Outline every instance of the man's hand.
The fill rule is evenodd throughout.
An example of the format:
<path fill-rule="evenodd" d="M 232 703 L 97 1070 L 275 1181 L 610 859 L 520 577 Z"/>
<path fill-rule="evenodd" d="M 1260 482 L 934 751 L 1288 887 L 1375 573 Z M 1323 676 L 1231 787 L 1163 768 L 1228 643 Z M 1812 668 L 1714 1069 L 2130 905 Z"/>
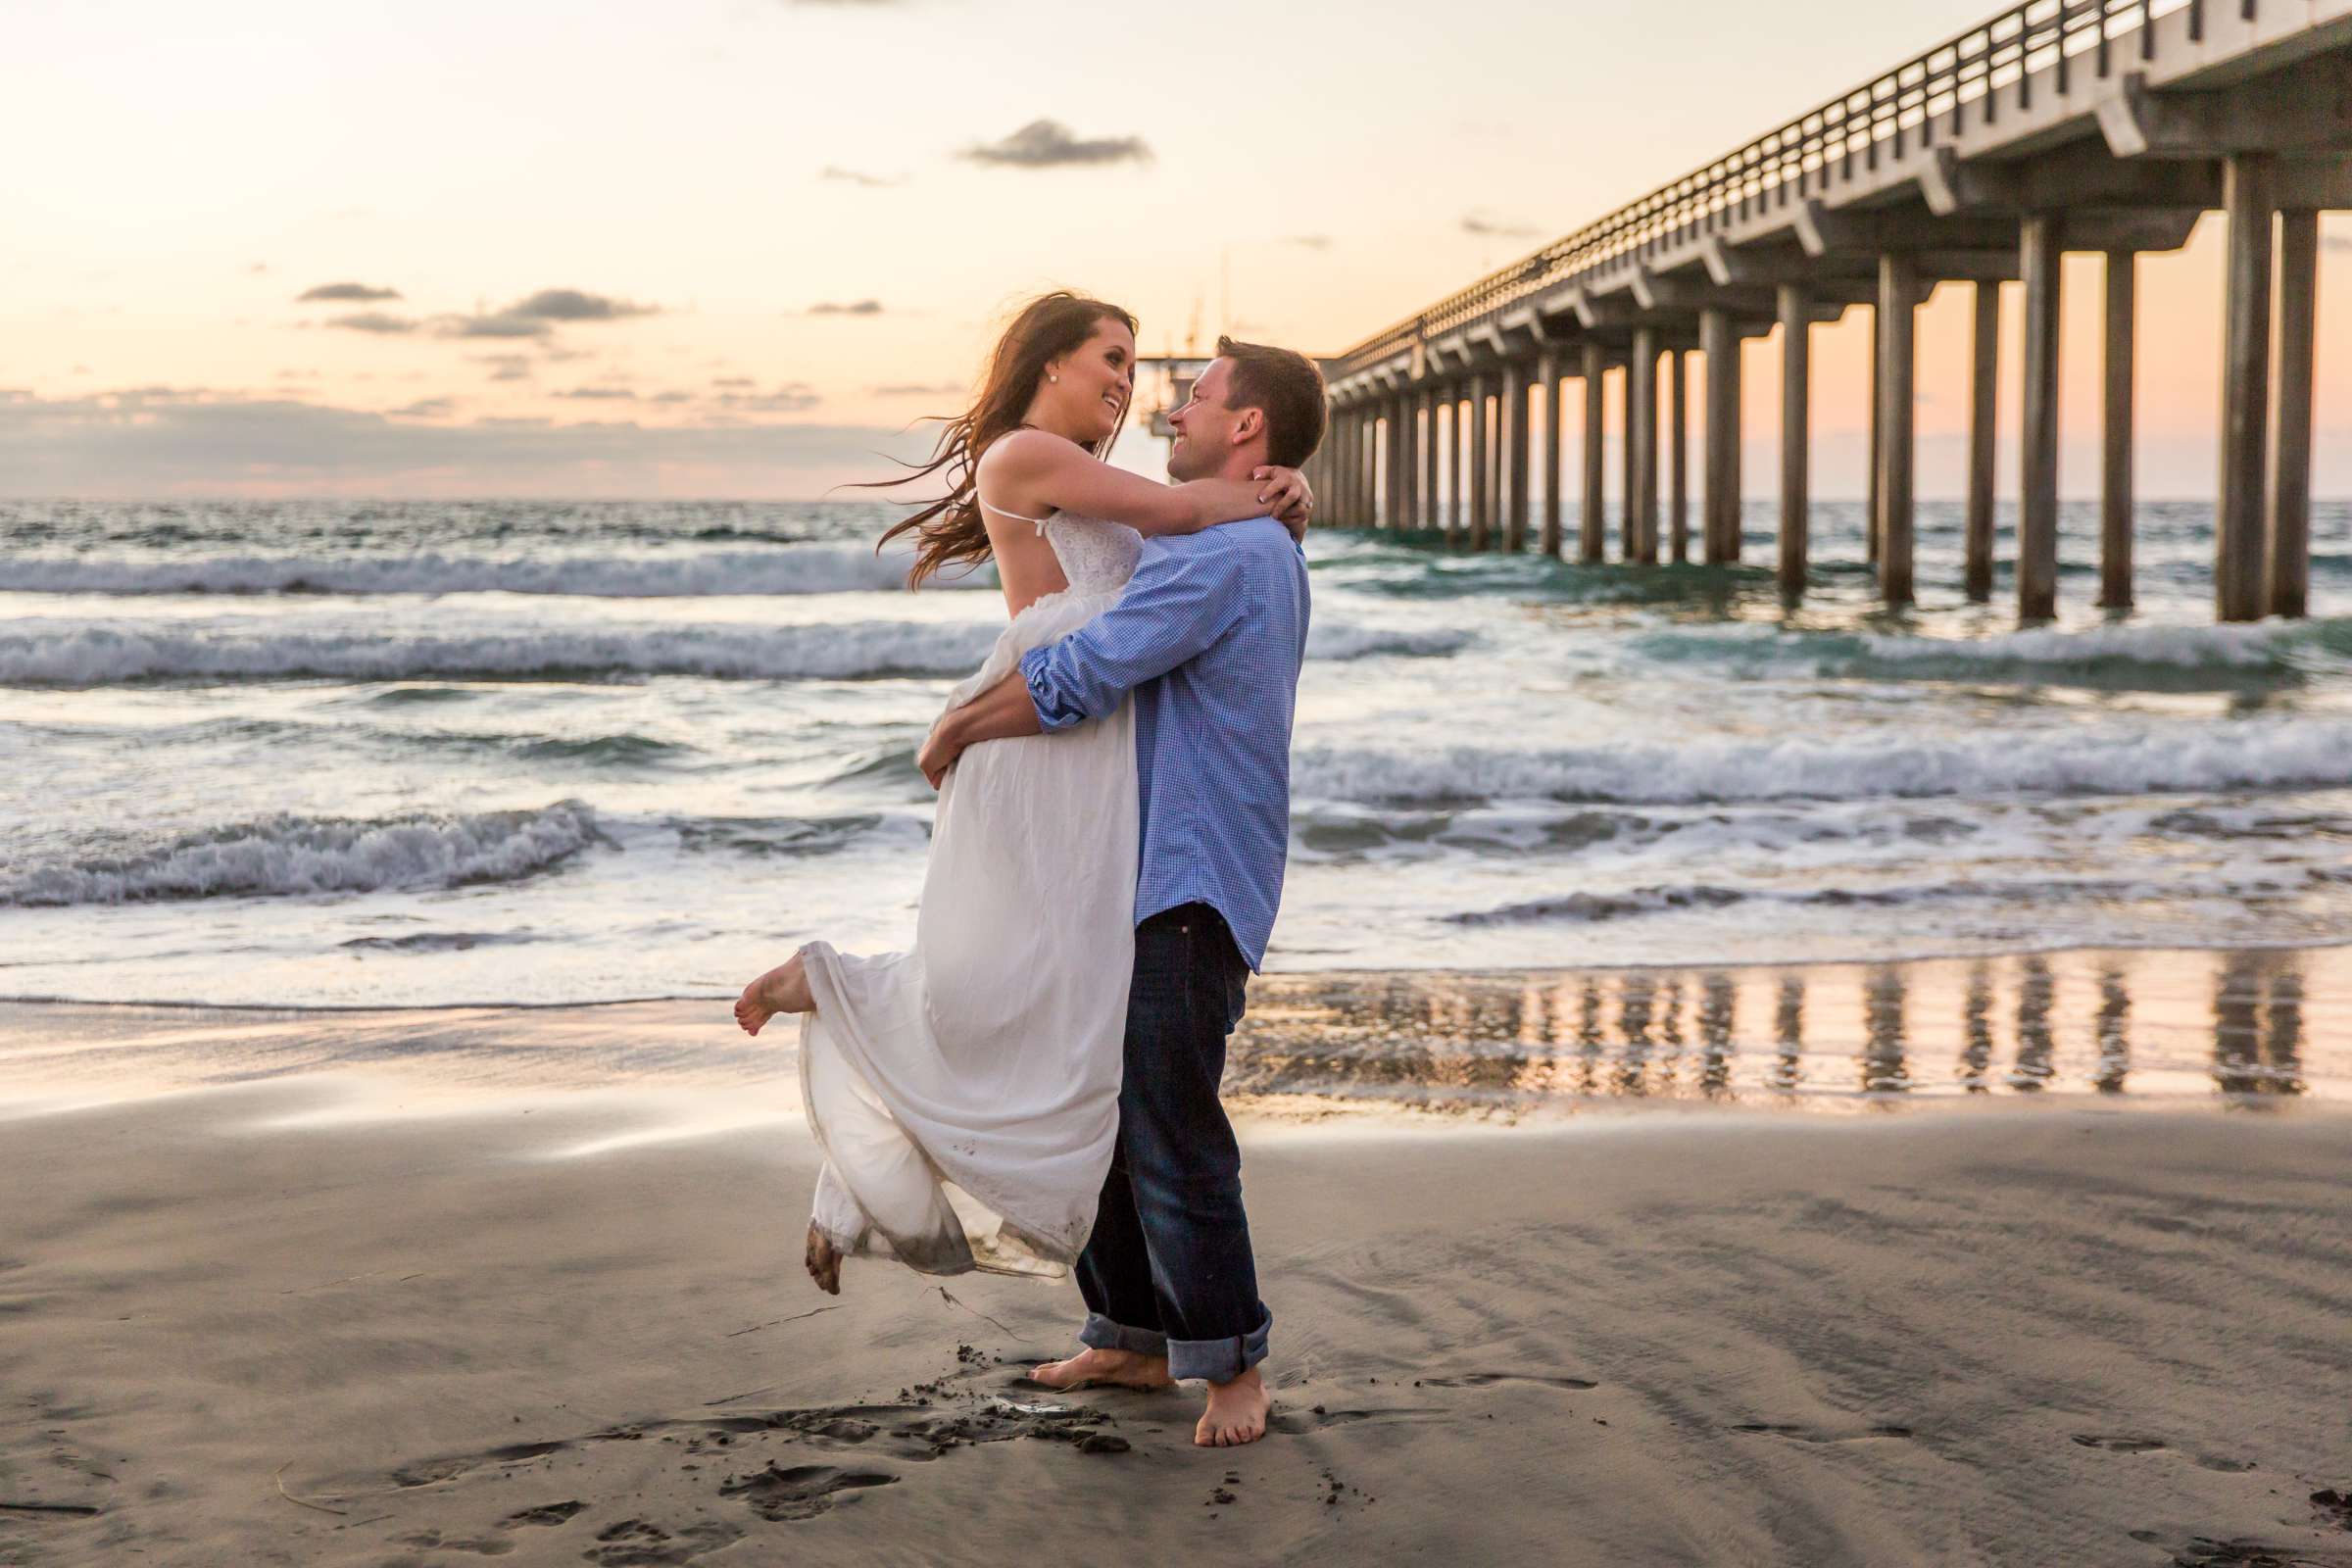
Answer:
<path fill-rule="evenodd" d="M 941 788 L 945 776 L 957 760 L 966 746 L 956 733 L 954 713 L 943 715 L 927 737 L 916 758 L 918 767 L 935 791 Z"/>
<path fill-rule="evenodd" d="M 1267 488 L 1260 498 L 1274 517 L 1290 530 L 1295 542 L 1302 542 L 1314 503 L 1311 488 L 1299 470 L 1277 466 L 1262 466 L 1252 471 L 1251 479 L 1267 482 Z"/>
<path fill-rule="evenodd" d="M 967 748 L 989 741 L 1038 735 L 1044 728 L 1021 675 L 1016 669 L 965 704 L 942 714 L 917 754 L 917 765 L 935 790 Z"/>

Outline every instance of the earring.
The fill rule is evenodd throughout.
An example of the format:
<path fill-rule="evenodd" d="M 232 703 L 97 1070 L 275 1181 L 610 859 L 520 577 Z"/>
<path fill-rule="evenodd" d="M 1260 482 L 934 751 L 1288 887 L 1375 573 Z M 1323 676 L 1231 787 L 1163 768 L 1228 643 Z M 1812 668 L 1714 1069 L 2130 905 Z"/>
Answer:
<path fill-rule="evenodd" d="M 1050 372 L 1049 377 L 1050 382 L 1058 383 L 1058 375 L 1054 373 Z"/>

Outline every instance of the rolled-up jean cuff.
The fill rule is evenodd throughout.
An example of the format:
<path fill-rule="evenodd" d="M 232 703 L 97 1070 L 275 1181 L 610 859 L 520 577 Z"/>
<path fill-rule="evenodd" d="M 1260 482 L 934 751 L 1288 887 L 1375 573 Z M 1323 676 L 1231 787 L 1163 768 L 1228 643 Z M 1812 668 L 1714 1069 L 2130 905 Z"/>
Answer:
<path fill-rule="evenodd" d="M 1078 1336 L 1079 1343 L 1093 1348 L 1112 1349 L 1156 1356 L 1167 1355 L 1170 1344 L 1164 1335 L 1156 1331 L 1128 1327 L 1096 1313 L 1090 1312 Z"/>
<path fill-rule="evenodd" d="M 1171 1377 L 1178 1380 L 1200 1379 L 1219 1384 L 1229 1382 L 1267 1357 L 1271 1321 L 1270 1312 L 1255 1329 L 1243 1336 L 1201 1341 L 1167 1341 L 1166 1348 Z"/>

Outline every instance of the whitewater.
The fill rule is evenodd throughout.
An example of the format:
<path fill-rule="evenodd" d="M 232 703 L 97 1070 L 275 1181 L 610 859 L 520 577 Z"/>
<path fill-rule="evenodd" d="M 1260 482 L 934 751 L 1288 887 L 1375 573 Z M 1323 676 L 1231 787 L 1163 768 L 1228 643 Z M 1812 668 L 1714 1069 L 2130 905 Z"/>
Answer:
<path fill-rule="evenodd" d="M 911 756 L 951 685 L 985 656 L 1004 612 L 988 571 L 906 594 L 904 556 L 872 550 L 894 510 L 870 504 L 299 503 L 0 506 L 0 996 L 372 1005 L 723 996 L 808 936 L 871 951 L 907 938 L 929 835 L 931 799 Z M 2059 622 L 2020 630 L 2006 606 L 1960 599 L 1958 509 L 1923 507 L 1918 612 L 1883 614 L 1859 566 L 1859 508 L 1821 507 L 1809 598 L 1785 612 L 1768 575 L 1770 508 L 1750 508 L 1749 569 L 1602 567 L 1447 553 L 1441 540 L 1329 532 L 1309 539 L 1316 610 L 1299 708 L 1289 893 L 1268 964 L 1285 970 L 1847 961 L 2099 946 L 2285 946 L 2352 941 L 2352 508 L 2319 509 L 2312 620 L 2216 627 L 2210 612 L 2211 510 L 2165 502 L 2140 514 L 2140 606 L 2127 617 L 2092 611 L 2094 513 L 2067 513 Z"/>

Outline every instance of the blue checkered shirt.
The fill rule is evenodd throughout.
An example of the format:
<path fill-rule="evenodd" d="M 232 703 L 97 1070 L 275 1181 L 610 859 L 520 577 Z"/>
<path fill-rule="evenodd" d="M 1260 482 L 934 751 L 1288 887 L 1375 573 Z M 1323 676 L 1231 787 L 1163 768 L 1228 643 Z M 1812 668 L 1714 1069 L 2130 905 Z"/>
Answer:
<path fill-rule="evenodd" d="M 1019 667 L 1044 729 L 1050 732 L 1109 714 L 1132 692 L 1136 715 L 1142 840 L 1135 920 L 1194 902 L 1209 903 L 1223 916 L 1251 969 L 1260 968 L 1279 904 L 1289 839 L 1289 754 L 1298 679 L 1303 661 L 1309 614 L 1308 574 L 1303 555 L 1280 523 L 1258 518 L 1185 536 L 1149 540 L 1120 602 L 1073 634 L 1025 654 Z"/>

